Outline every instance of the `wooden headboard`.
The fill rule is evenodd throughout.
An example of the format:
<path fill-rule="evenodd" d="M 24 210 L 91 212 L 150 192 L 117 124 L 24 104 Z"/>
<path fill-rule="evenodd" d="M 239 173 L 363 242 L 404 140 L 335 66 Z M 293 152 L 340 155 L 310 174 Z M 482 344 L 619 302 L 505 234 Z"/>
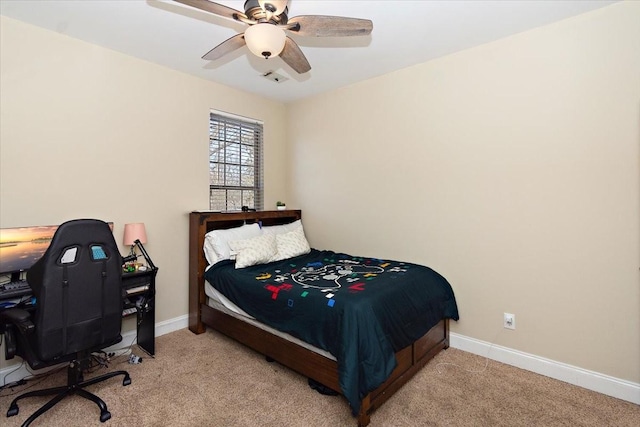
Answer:
<path fill-rule="evenodd" d="M 193 332 L 199 334 L 205 332 L 206 327 L 201 320 L 201 305 L 206 303 L 206 298 L 204 290 L 204 273 L 207 263 L 203 250 L 205 234 L 210 231 L 220 229 L 227 229 L 253 223 L 260 222 L 265 226 L 286 224 L 301 219 L 301 210 L 284 210 L 279 211 L 235 212 L 226 213 L 193 211 L 189 215 L 189 329 Z"/>

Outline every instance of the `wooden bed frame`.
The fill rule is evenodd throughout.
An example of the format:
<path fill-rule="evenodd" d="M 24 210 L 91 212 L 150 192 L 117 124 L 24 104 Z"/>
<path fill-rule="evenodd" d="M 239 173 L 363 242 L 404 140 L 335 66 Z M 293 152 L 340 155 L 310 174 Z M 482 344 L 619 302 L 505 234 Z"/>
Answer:
<path fill-rule="evenodd" d="M 204 239 L 206 233 L 215 229 L 225 229 L 259 221 L 264 225 L 278 225 L 292 222 L 301 218 L 301 210 L 239 212 L 235 213 L 191 212 L 189 218 L 189 329 L 196 334 L 202 334 L 208 326 L 273 359 L 283 365 L 336 391 L 340 390 L 337 365 L 335 361 L 224 313 L 208 306 L 204 288 L 204 271 L 207 264 L 203 251 Z M 396 357 L 398 365 L 387 380 L 380 386 L 362 399 L 360 411 L 357 417 L 358 426 L 363 427 L 369 425 L 371 413 L 390 397 L 431 359 L 442 350 L 449 347 L 449 328 L 448 319 L 444 319 L 411 345 L 397 352 Z"/>

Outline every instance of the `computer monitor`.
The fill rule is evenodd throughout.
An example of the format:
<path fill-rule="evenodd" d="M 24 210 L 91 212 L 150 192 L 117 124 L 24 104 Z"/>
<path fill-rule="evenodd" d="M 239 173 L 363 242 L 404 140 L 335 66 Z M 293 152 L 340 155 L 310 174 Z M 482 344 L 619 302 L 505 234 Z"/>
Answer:
<path fill-rule="evenodd" d="M 27 271 L 44 253 L 48 247 L 58 226 L 30 226 L 32 227 L 0 228 L 0 275 L 11 275 L 11 282 L 20 280 L 21 273 Z"/>
<path fill-rule="evenodd" d="M 58 227 L 57 225 L 54 226 L 36 226 L 9 228 L 0 228 L 0 275 L 5 276 L 10 276 L 10 282 L 20 281 L 21 273 L 25 272 L 39 259 L 40 259 L 48 247 Z M 109 221 L 109 226 L 113 231 L 113 223 Z"/>

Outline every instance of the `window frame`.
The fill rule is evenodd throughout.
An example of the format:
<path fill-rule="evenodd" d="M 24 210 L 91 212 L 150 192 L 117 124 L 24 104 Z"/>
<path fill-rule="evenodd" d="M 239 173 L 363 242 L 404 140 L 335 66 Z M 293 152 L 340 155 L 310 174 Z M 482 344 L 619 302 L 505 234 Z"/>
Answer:
<path fill-rule="evenodd" d="M 263 163 L 264 125 L 262 121 L 212 109 L 209 116 L 209 206 L 212 211 L 240 211 L 244 205 L 251 209 L 262 210 L 264 206 L 263 175 Z M 246 177 L 254 175 L 250 185 L 244 182 Z M 218 181 L 214 183 L 214 176 L 218 176 Z M 246 174 L 247 169 L 254 172 Z M 219 198 L 222 192 L 224 197 Z M 214 132 L 217 126 L 218 131 Z"/>

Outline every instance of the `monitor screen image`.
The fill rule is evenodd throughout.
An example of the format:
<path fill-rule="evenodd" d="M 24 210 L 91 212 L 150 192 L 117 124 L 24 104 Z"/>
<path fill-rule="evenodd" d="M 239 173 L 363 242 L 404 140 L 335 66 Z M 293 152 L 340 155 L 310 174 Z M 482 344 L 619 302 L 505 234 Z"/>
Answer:
<path fill-rule="evenodd" d="M 44 254 L 50 243 L 59 225 L 51 226 L 34 226 L 10 228 L 0 228 L 0 275 L 7 275 L 11 274 L 11 281 L 16 281 L 20 279 L 20 273 L 25 272 Z M 112 232 L 114 226 L 113 222 L 107 222 Z"/>
<path fill-rule="evenodd" d="M 0 274 L 18 273 L 28 270 L 44 253 L 48 247 L 58 226 L 35 226 L 29 227 L 6 228 L 0 229 Z"/>

